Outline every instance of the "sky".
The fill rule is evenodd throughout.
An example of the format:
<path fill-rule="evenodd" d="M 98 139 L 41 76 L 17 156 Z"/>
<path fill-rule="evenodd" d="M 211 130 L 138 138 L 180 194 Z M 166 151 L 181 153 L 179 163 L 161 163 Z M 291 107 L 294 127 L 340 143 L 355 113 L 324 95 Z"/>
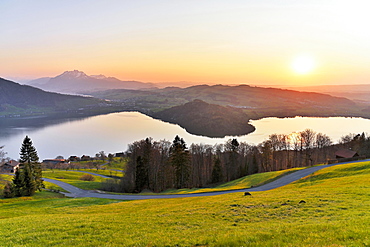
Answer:
<path fill-rule="evenodd" d="M 361 84 L 370 83 L 370 33 L 369 29 L 370 17 L 368 13 L 370 2 L 363 0 L 342 1 L 316 0 L 305 1 L 291 0 L 131 0 L 37 0 L 33 1 L 19 0 L 0 0 L 0 77 L 19 81 L 44 77 L 54 77 L 68 70 L 80 70 L 90 75 L 102 74 L 116 77 L 122 80 L 134 80 L 146 82 L 187 82 L 213 84 L 234 84 L 302 86 L 340 84 Z"/>

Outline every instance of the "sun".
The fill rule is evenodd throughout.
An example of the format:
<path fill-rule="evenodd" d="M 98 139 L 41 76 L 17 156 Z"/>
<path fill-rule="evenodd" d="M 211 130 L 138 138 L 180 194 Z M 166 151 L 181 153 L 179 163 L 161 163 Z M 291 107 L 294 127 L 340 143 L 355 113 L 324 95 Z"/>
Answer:
<path fill-rule="evenodd" d="M 301 54 L 294 58 L 294 59 L 291 64 L 291 67 L 294 72 L 301 75 L 309 74 L 310 73 L 315 69 L 316 65 L 315 60 L 311 55 L 307 54 Z"/>

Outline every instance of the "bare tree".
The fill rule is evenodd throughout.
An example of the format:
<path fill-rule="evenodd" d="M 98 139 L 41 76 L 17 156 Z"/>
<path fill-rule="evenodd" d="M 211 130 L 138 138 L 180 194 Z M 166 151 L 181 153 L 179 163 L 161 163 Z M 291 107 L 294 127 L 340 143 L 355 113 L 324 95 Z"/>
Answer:
<path fill-rule="evenodd" d="M 4 146 L 0 146 L 0 163 L 1 163 L 9 159 L 10 158 L 6 158 L 6 154 L 7 154 L 4 150 Z"/>
<path fill-rule="evenodd" d="M 302 147 L 304 151 L 305 157 L 305 164 L 306 166 L 310 166 L 313 165 L 312 153 L 312 149 L 313 149 L 315 145 L 316 133 L 316 132 L 310 129 L 307 129 L 301 132 L 300 133 Z"/>
<path fill-rule="evenodd" d="M 325 134 L 321 133 L 317 133 L 316 138 L 316 147 L 319 149 L 321 149 L 328 146 L 332 145 L 332 141 L 330 137 Z"/>
<path fill-rule="evenodd" d="M 258 149 L 261 156 L 261 168 L 263 169 L 259 169 L 259 172 L 265 172 L 272 171 L 272 156 L 273 150 L 271 140 L 266 140 L 264 141 L 258 145 Z"/>

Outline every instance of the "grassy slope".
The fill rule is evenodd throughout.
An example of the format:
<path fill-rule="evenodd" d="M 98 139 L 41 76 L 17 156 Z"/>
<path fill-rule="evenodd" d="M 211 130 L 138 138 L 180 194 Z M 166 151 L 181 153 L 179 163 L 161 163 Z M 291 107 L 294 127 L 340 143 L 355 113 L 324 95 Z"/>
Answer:
<path fill-rule="evenodd" d="M 169 189 L 160 194 L 176 194 L 199 193 L 239 189 L 243 189 L 253 187 L 267 183 L 280 177 L 287 174 L 303 168 L 294 168 L 291 169 L 273 172 L 260 173 L 247 176 L 241 178 L 236 180 L 213 187 L 207 188 L 178 189 Z M 70 184 L 82 189 L 100 189 L 100 182 L 105 179 L 94 175 L 95 181 L 81 181 L 80 177 L 84 174 L 79 172 L 73 172 L 73 170 L 66 171 L 60 170 L 47 170 L 43 172 L 43 176 L 46 178 L 56 179 Z M 109 170 L 83 169 L 78 169 L 81 171 L 85 171 L 99 174 L 107 176 L 112 176 L 120 177 L 124 174 L 121 172 Z M 53 188 L 52 184 L 50 183 L 47 188 L 54 189 L 58 188 Z M 153 193 L 144 192 L 140 194 L 148 195 L 149 194 L 157 194 Z"/>
<path fill-rule="evenodd" d="M 0 200 L 0 237 L 7 246 L 173 246 L 320 246 L 370 246 L 369 226 L 370 222 L 370 200 L 370 162 L 350 165 L 341 165 L 323 170 L 305 179 L 282 188 L 264 192 L 256 192 L 246 198 L 242 192 L 218 196 L 175 199 L 132 201 L 116 203 L 112 200 L 106 200 L 86 198 L 82 199 L 43 199 L 33 198 Z M 307 203 L 298 203 L 303 199 Z"/>
<path fill-rule="evenodd" d="M 47 170 L 49 171 L 43 171 L 43 177 L 53 179 L 59 180 L 63 182 L 68 183 L 79 188 L 87 190 L 91 190 L 98 189 L 101 187 L 101 182 L 106 179 L 98 176 L 94 176 L 94 181 L 86 181 L 80 180 L 80 177 L 84 175 L 84 173 L 79 172 L 67 171 L 63 171 L 57 170 L 51 171 Z"/>
<path fill-rule="evenodd" d="M 214 187 L 208 188 L 203 188 L 181 189 L 170 189 L 163 192 L 163 194 L 178 194 L 197 193 L 212 192 L 217 191 L 232 190 L 243 189 L 247 188 L 254 187 L 265 184 L 290 173 L 304 168 L 293 168 L 293 169 L 271 172 L 259 173 L 243 177 L 223 184 Z"/>
<path fill-rule="evenodd" d="M 94 169 L 77 169 L 80 171 L 84 171 L 89 172 L 106 176 L 111 177 L 111 176 L 118 177 L 122 177 L 123 175 L 123 173 L 119 171 L 112 170 L 106 169 L 102 168 L 104 169 L 98 169 L 100 170 Z"/>

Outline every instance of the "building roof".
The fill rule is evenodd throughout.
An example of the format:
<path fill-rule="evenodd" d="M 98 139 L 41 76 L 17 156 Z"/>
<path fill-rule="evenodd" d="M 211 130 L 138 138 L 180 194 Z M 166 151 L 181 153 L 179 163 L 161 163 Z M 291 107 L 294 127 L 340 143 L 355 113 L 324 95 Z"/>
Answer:
<path fill-rule="evenodd" d="M 11 160 L 7 162 L 4 164 L 8 164 L 10 166 L 15 167 L 19 165 L 20 163 L 14 160 Z"/>
<path fill-rule="evenodd" d="M 344 158 L 351 158 L 357 156 L 358 156 L 357 152 L 354 151 L 349 149 L 340 149 L 342 150 L 338 150 L 335 154 L 337 157 Z"/>

